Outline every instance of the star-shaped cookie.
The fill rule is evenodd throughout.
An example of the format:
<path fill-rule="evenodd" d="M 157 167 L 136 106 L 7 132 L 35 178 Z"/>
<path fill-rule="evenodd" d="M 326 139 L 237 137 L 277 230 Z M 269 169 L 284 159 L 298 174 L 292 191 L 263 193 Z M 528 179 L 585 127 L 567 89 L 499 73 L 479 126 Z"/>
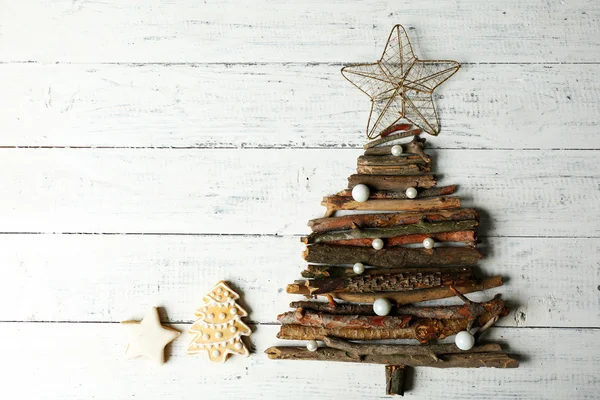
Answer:
<path fill-rule="evenodd" d="M 124 321 L 121 323 L 126 330 L 129 340 L 126 353 L 128 359 L 144 356 L 162 365 L 164 362 L 164 347 L 178 337 L 181 333 L 173 329 L 165 327 L 161 325 L 158 312 L 156 308 L 152 307 L 146 314 L 142 321 Z"/>
<path fill-rule="evenodd" d="M 459 62 L 446 60 L 419 60 L 414 54 L 405 29 L 400 25 L 396 25 L 391 32 L 381 59 L 375 63 L 347 66 L 342 69 L 343 76 L 371 98 L 372 104 L 367 129 L 367 137 L 371 139 L 391 133 L 400 120 L 407 120 L 431 135 L 437 135 L 440 130 L 440 126 L 433 102 L 433 90 L 457 71 L 460 66 Z"/>

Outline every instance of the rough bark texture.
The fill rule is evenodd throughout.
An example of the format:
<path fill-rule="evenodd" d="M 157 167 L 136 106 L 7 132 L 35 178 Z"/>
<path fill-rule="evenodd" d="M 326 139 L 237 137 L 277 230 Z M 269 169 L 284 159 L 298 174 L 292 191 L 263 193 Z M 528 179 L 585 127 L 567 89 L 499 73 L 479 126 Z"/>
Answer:
<path fill-rule="evenodd" d="M 394 316 L 402 315 L 420 318 L 455 319 L 464 319 L 473 320 L 477 319 L 480 326 L 486 323 L 482 321 L 489 321 L 494 315 L 501 316 L 508 315 L 508 310 L 498 294 L 490 301 L 481 303 L 473 302 L 461 305 L 420 307 L 412 305 L 398 306 L 393 307 L 389 315 Z M 331 314 L 340 315 L 353 315 L 376 316 L 370 304 L 337 304 L 334 306 L 328 303 L 312 301 L 298 301 L 290 303 L 290 307 L 305 311 L 309 310 Z"/>
<path fill-rule="evenodd" d="M 345 267 L 322 265 L 310 265 L 301 273 L 304 278 L 320 279 L 325 278 L 348 277 L 353 277 L 357 275 L 351 267 Z M 414 268 L 366 268 L 362 275 L 374 275 L 396 273 L 416 271 Z M 418 271 L 424 273 L 449 271 L 450 267 L 429 267 L 427 268 L 419 268 Z M 456 270 L 466 271 L 471 272 L 471 267 L 459 267 Z"/>
<path fill-rule="evenodd" d="M 388 365 L 385 367 L 386 375 L 386 395 L 395 395 L 404 396 L 404 379 L 405 371 L 407 367 L 402 365 Z"/>
<path fill-rule="evenodd" d="M 355 329 L 361 328 L 380 329 L 394 329 L 407 327 L 412 317 L 408 316 L 372 316 L 350 315 L 340 315 L 312 312 L 305 312 L 301 310 L 297 310 L 278 315 L 277 319 L 283 325 L 299 325 L 325 328 L 330 329 L 346 328 Z"/>
<path fill-rule="evenodd" d="M 381 165 L 359 165 L 356 170 L 358 174 L 373 175 L 413 175 L 421 173 L 427 173 L 431 171 L 430 165 L 420 164 L 409 164 L 407 165 L 395 165 L 391 166 Z"/>
<path fill-rule="evenodd" d="M 431 238 L 438 242 L 443 243 L 448 242 L 463 243 L 469 246 L 475 246 L 477 242 L 475 231 L 460 231 L 456 232 L 447 232 L 424 234 L 417 234 L 401 236 L 386 238 L 384 241 L 386 246 L 389 247 L 399 246 L 411 244 L 420 244 L 427 238 Z M 326 243 L 333 245 L 366 246 L 367 247 L 372 246 L 373 239 L 350 239 L 348 240 L 339 240 L 329 241 Z"/>
<path fill-rule="evenodd" d="M 308 351 L 305 347 L 288 347 L 280 346 L 278 347 L 270 347 L 265 352 L 270 359 L 301 360 L 308 360 L 365 363 L 391 365 L 424 366 L 440 368 L 476 368 L 483 367 L 506 368 L 516 368 L 520 364 L 517 360 L 504 353 L 463 353 L 442 355 L 439 357 L 440 361 L 435 361 L 431 356 L 415 355 L 361 356 L 357 357 L 343 350 L 333 349 L 325 347 L 313 352 Z"/>
<path fill-rule="evenodd" d="M 381 156 L 359 156 L 357 160 L 357 166 L 392 166 L 405 165 L 416 164 L 427 165 L 430 163 L 427 161 L 422 159 L 422 157 L 415 155 L 404 155 L 400 156 L 386 155 Z"/>
<path fill-rule="evenodd" d="M 437 288 L 414 290 L 416 291 L 402 292 L 361 293 L 329 293 L 318 296 L 330 296 L 334 298 L 346 301 L 360 303 L 372 303 L 378 298 L 384 297 L 394 302 L 398 305 L 402 305 L 415 303 L 423 301 L 435 300 L 455 296 L 455 294 L 448 286 L 435 287 Z M 478 283 L 463 285 L 456 285 L 455 288 L 464 294 L 480 291 L 496 287 L 502 286 L 503 282 L 501 277 L 497 276 L 484 279 Z M 302 285 L 298 285 L 295 293 L 309 296 L 308 288 Z"/>
<path fill-rule="evenodd" d="M 449 269 L 444 271 L 430 272 L 421 272 L 420 270 L 414 269 L 413 271 L 376 275 L 359 275 L 352 277 L 329 278 L 310 280 L 305 281 L 304 285 L 309 291 L 311 295 L 340 292 L 349 293 L 381 292 L 398 291 L 408 291 L 441 286 L 458 285 L 474 283 L 474 277 L 471 271 L 465 271 L 461 269 Z M 291 286 L 296 287 L 299 283 L 296 283 Z"/>
<path fill-rule="evenodd" d="M 453 194 L 456 191 L 457 185 L 448 185 L 450 186 L 435 187 L 418 191 L 417 198 L 430 197 L 449 195 Z M 407 199 L 406 192 L 388 191 L 372 191 L 370 194 L 370 199 Z M 352 191 L 347 189 L 337 192 L 336 196 L 347 197 L 352 197 Z M 327 197 L 322 200 L 326 202 Z"/>
<path fill-rule="evenodd" d="M 444 232 L 453 232 L 474 230 L 478 225 L 478 221 L 474 220 L 467 220 L 463 221 L 459 221 L 425 222 L 421 221 L 415 224 L 399 225 L 391 227 L 364 229 L 353 229 L 342 231 L 319 233 L 313 233 L 306 237 L 302 238 L 303 243 L 310 244 L 342 240 L 359 239 L 390 238 L 404 235 L 419 234 L 428 234 Z"/>
<path fill-rule="evenodd" d="M 436 185 L 437 181 L 434 175 L 428 174 L 408 176 L 371 175 L 363 175 L 355 174 L 348 177 L 348 188 L 352 189 L 355 186 L 359 184 L 364 184 L 368 186 L 372 189 L 381 190 L 405 190 L 410 187 L 419 188 L 430 188 Z"/>
<path fill-rule="evenodd" d="M 478 345 L 469 350 L 460 350 L 454 343 L 427 345 L 388 344 L 378 344 L 356 343 L 345 340 L 332 337 L 326 337 L 322 339 L 328 347 L 346 351 L 358 356 L 371 355 L 427 355 L 434 358 L 438 355 L 444 354 L 463 353 L 471 353 L 502 352 L 501 345 L 495 343 Z"/>
<path fill-rule="evenodd" d="M 471 266 L 476 265 L 478 260 L 483 257 L 477 249 L 469 247 L 443 247 L 431 249 L 394 247 L 377 250 L 372 248 L 353 246 L 339 246 L 324 244 L 314 244 L 307 247 L 303 254 L 305 260 L 312 263 L 325 264 L 353 264 L 360 261 L 366 265 L 377 267 L 420 267 L 454 265 L 460 265 Z"/>
<path fill-rule="evenodd" d="M 411 125 L 405 124 L 397 124 L 399 125 L 394 125 L 381 132 L 379 139 L 375 139 L 368 143 L 363 146 L 364 149 L 372 148 L 384 143 L 403 138 L 418 135 L 423 131 L 419 128 L 411 129 Z"/>
<path fill-rule="evenodd" d="M 343 339 L 356 340 L 374 340 L 397 339 L 417 339 L 422 345 L 432 340 L 442 339 L 456 334 L 461 331 L 466 330 L 471 321 L 464 319 L 441 319 L 419 318 L 411 321 L 409 327 L 399 328 L 382 328 L 378 329 L 364 328 L 338 328 L 328 329 L 320 327 L 297 325 L 282 325 L 277 337 L 281 339 L 294 340 L 323 340 L 324 337 L 329 336 Z"/>
<path fill-rule="evenodd" d="M 309 221 L 308 225 L 313 232 L 325 232 L 338 230 L 355 229 L 380 228 L 417 223 L 421 221 L 428 222 L 478 220 L 479 216 L 474 209 L 451 209 L 453 210 L 409 213 L 387 213 L 365 214 L 348 215 L 339 217 L 314 219 Z"/>
<path fill-rule="evenodd" d="M 368 200 L 364 202 L 357 202 L 352 198 L 331 196 L 324 199 L 321 204 L 327 208 L 327 214 L 329 215 L 338 210 L 353 210 L 376 211 L 405 211 L 409 212 L 420 211 L 446 210 L 460 207 L 460 198 L 455 196 L 445 197 L 437 197 L 417 199 L 382 199 Z"/>

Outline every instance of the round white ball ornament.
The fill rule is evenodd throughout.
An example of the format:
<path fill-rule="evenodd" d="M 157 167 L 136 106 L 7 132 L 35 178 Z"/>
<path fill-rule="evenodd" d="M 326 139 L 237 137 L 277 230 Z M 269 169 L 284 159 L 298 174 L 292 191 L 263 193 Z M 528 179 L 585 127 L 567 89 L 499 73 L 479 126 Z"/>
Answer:
<path fill-rule="evenodd" d="M 355 201 L 360 202 L 364 202 L 368 200 L 370 195 L 370 191 L 369 187 L 363 184 L 357 184 L 352 190 L 352 197 Z"/>
<path fill-rule="evenodd" d="M 392 304 L 391 303 L 388 299 L 384 298 L 378 298 L 373 304 L 373 311 L 379 316 L 385 316 L 389 314 L 392 308 Z"/>
<path fill-rule="evenodd" d="M 427 238 L 423 240 L 423 245 L 425 249 L 433 249 L 435 242 L 432 238 Z"/>
<path fill-rule="evenodd" d="M 455 343 L 458 348 L 462 350 L 469 350 L 473 347 L 475 343 L 475 339 L 473 335 L 468 331 L 460 331 L 455 337 Z"/>
<path fill-rule="evenodd" d="M 377 238 L 372 241 L 372 247 L 377 250 L 379 250 L 383 248 L 384 247 L 384 243 L 382 239 L 378 238 Z"/>
<path fill-rule="evenodd" d="M 363 263 L 355 263 L 353 267 L 353 271 L 354 273 L 359 275 L 363 273 L 365 271 L 365 267 Z"/>
<path fill-rule="evenodd" d="M 318 343 L 314 340 L 310 340 L 312 341 L 308 341 L 306 345 L 307 350 L 313 352 L 317 350 L 318 348 Z"/>
<path fill-rule="evenodd" d="M 406 195 L 409 199 L 413 199 L 417 197 L 417 191 L 414 187 L 410 187 L 405 191 Z"/>
<path fill-rule="evenodd" d="M 403 149 L 401 145 L 393 145 L 391 149 L 391 154 L 394 156 L 399 156 L 403 153 Z"/>

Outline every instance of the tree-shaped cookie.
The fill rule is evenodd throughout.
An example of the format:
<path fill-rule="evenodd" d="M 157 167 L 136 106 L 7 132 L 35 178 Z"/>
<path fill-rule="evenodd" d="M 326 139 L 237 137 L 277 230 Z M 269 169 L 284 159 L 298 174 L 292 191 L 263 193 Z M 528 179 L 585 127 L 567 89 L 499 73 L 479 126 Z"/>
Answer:
<path fill-rule="evenodd" d="M 249 353 L 240 336 L 249 336 L 251 332 L 250 328 L 241 321 L 241 317 L 247 316 L 247 312 L 237 304 L 236 300 L 240 298 L 224 281 L 220 281 L 207 295 L 203 297 L 204 304 L 194 312 L 198 319 L 189 329 L 189 333 L 194 334 L 194 338 L 188 347 L 187 354 L 194 354 L 207 350 L 210 360 L 217 362 L 225 362 L 230 352 L 248 356 Z"/>

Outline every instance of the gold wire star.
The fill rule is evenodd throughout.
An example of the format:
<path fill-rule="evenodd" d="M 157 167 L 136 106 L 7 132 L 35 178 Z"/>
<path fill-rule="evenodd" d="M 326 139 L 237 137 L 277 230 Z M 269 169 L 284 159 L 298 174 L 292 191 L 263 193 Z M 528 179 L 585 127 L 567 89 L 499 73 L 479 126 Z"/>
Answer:
<path fill-rule="evenodd" d="M 446 60 L 419 60 L 414 54 L 405 29 L 400 25 L 395 25 L 391 32 L 381 59 L 375 63 L 354 65 L 342 68 L 342 74 L 345 78 L 370 97 L 372 104 L 367 127 L 367 138 L 372 139 L 386 135 L 400 128 L 399 122 L 405 120 L 419 127 L 424 131 L 432 135 L 437 135 L 440 130 L 439 120 L 433 102 L 433 90 L 456 72 L 460 67 L 459 62 Z"/>

